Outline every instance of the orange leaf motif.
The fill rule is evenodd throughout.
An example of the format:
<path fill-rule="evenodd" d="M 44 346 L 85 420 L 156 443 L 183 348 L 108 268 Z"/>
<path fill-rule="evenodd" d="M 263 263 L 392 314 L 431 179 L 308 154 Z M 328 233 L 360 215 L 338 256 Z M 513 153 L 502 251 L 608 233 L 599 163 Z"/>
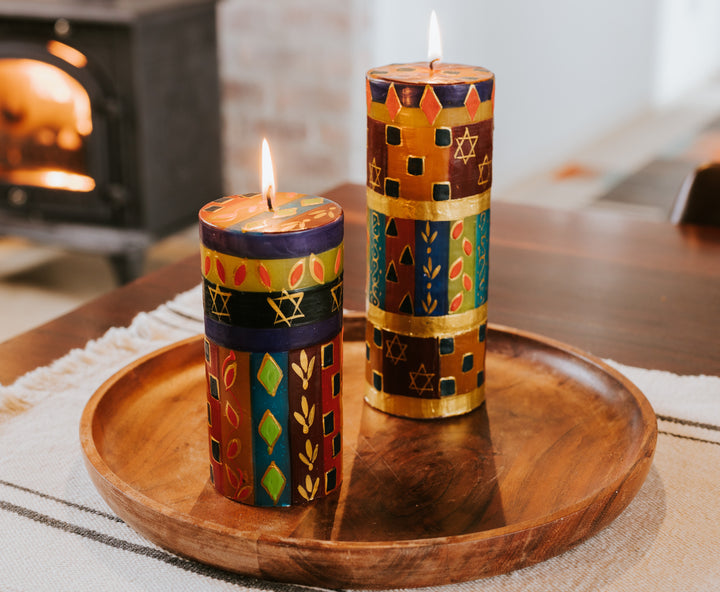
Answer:
<path fill-rule="evenodd" d="M 261 282 L 266 288 L 271 289 L 272 283 L 271 277 L 267 268 L 262 263 L 258 263 L 258 275 Z"/>
<path fill-rule="evenodd" d="M 451 237 L 456 240 L 462 235 L 464 227 L 464 224 L 462 220 L 460 220 L 454 224 L 451 230 Z"/>
<path fill-rule="evenodd" d="M 317 283 L 322 284 L 324 281 L 324 267 L 321 260 L 314 255 L 310 255 L 310 266 L 311 274 L 313 278 Z"/>
<path fill-rule="evenodd" d="M 206 276 L 209 272 L 211 268 L 211 260 L 209 256 L 206 256 L 204 262 L 204 273 Z"/>
<path fill-rule="evenodd" d="M 472 288 L 472 280 L 468 274 L 464 274 L 463 277 L 463 286 L 466 291 L 470 291 Z"/>
<path fill-rule="evenodd" d="M 335 261 L 334 266 L 334 272 L 336 276 L 338 275 L 341 267 L 343 263 L 343 245 L 338 246 L 338 250 Z"/>
<path fill-rule="evenodd" d="M 449 279 L 454 280 L 459 277 L 462 272 L 463 268 L 463 261 L 460 257 L 454 261 L 450 267 L 449 274 Z"/>
<path fill-rule="evenodd" d="M 304 274 L 305 268 L 305 262 L 304 258 L 296 262 L 291 269 L 288 279 L 289 286 L 294 289 L 298 285 L 302 278 Z"/>
<path fill-rule="evenodd" d="M 242 263 L 236 270 L 234 276 L 234 284 L 239 287 L 244 281 L 246 277 L 246 265 Z"/>
<path fill-rule="evenodd" d="M 224 267 L 219 259 L 216 259 L 216 266 L 219 278 L 224 284 L 226 278 L 225 271 Z"/>
<path fill-rule="evenodd" d="M 463 250 L 465 254 L 469 256 L 472 252 L 473 250 L 473 246 L 471 242 L 466 238 L 464 238 L 463 243 Z"/>
<path fill-rule="evenodd" d="M 463 300 L 463 293 L 459 292 L 452 300 L 449 308 L 450 312 L 454 312 L 458 310 L 462 304 Z"/>

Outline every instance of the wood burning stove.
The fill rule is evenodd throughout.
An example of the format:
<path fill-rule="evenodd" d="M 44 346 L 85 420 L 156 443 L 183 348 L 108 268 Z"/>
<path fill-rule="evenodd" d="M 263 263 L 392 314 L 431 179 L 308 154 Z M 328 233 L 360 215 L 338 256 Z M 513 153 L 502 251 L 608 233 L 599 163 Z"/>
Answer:
<path fill-rule="evenodd" d="M 4 0 L 0 5 L 0 232 L 108 255 L 123 282 L 139 274 L 144 251 L 153 241 L 195 221 L 198 209 L 222 193 L 218 70 L 214 0 Z"/>

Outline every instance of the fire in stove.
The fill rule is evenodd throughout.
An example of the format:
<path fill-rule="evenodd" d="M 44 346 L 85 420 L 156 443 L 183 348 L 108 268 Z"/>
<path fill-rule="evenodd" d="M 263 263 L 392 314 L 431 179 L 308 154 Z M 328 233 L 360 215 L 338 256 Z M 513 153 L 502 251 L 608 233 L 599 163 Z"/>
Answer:
<path fill-rule="evenodd" d="M 0 58 L 0 179 L 14 185 L 27 185 L 82 192 L 93 191 L 96 182 L 87 172 L 87 140 L 93 130 L 90 98 L 84 87 L 68 73 L 49 63 L 25 58 Z M 49 52 L 77 67 L 84 67 L 87 62 L 83 53 L 57 41 L 50 41 L 47 48 Z"/>

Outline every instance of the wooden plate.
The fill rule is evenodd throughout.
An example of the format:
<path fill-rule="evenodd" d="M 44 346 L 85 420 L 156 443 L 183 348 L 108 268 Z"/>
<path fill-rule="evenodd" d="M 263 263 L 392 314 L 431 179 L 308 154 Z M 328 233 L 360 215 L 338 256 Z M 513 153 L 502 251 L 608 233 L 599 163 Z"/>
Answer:
<path fill-rule="evenodd" d="M 657 436 L 656 418 L 647 400 L 633 384 L 596 358 L 562 344 L 524 332 L 492 325 L 488 331 L 487 404 L 463 417 L 429 421 L 396 418 L 374 410 L 363 403 L 364 367 L 363 320 L 346 319 L 344 386 L 344 482 L 340 492 L 313 505 L 283 509 L 260 509 L 237 504 L 216 494 L 208 480 L 204 372 L 201 336 L 159 350 L 118 372 L 93 395 L 82 415 L 80 434 L 87 468 L 95 485 L 113 510 L 144 537 L 178 554 L 233 571 L 269 579 L 329 587 L 409 587 L 445 584 L 498 574 L 536 563 L 567 550 L 607 526 L 628 504 L 643 483 L 651 464 Z"/>

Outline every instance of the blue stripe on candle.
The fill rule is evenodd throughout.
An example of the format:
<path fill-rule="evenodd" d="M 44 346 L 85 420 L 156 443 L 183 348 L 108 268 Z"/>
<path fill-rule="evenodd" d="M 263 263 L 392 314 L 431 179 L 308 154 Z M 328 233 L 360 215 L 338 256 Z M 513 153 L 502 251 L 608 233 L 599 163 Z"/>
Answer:
<path fill-rule="evenodd" d="M 312 253 L 322 252 L 338 246 L 343 240 L 344 228 L 344 216 L 342 213 L 337 219 L 320 227 L 291 232 L 269 233 L 231 231 L 215 228 L 200 224 L 200 233 L 201 241 L 206 247 L 223 253 L 255 259 L 275 259 L 307 256 Z"/>
<path fill-rule="evenodd" d="M 250 354 L 251 402 L 255 491 L 255 504 L 259 506 L 290 505 L 291 499 L 291 479 L 288 417 L 289 413 L 288 390 L 288 352 L 271 353 L 259 352 Z M 283 374 L 276 392 L 272 396 L 261 383 L 257 377 L 266 354 L 270 355 L 280 368 Z M 276 503 L 262 486 L 261 482 L 264 474 L 273 461 L 286 479 L 285 485 Z M 268 445 L 259 432 L 260 422 L 268 409 L 281 427 L 281 432 L 270 453 Z"/>
<path fill-rule="evenodd" d="M 330 317 L 312 324 L 295 327 L 287 327 L 267 329 L 236 327 L 205 317 L 205 332 L 208 338 L 222 346 L 232 349 L 253 352 L 278 351 L 286 351 L 306 347 L 310 345 L 329 340 L 339 333 L 342 327 L 342 311 Z"/>
<path fill-rule="evenodd" d="M 448 311 L 448 269 L 450 221 L 444 221 L 430 222 L 419 220 L 415 222 L 415 250 L 416 254 L 415 269 L 415 300 L 414 304 L 415 316 L 439 316 L 446 315 Z M 441 269 L 432 277 L 439 265 Z M 430 294 L 430 302 L 427 301 Z"/>
<path fill-rule="evenodd" d="M 490 210 L 486 210 L 478 214 L 476 222 L 477 238 L 476 278 L 475 281 L 476 288 L 475 293 L 475 307 L 479 307 L 487 302 L 488 288 L 489 237 Z"/>
<path fill-rule="evenodd" d="M 369 278 L 368 291 L 370 303 L 382 309 L 385 307 L 385 269 L 386 265 L 385 246 L 385 236 L 386 216 L 379 212 L 372 210 L 368 210 L 369 239 L 368 252 L 368 260 Z"/>

